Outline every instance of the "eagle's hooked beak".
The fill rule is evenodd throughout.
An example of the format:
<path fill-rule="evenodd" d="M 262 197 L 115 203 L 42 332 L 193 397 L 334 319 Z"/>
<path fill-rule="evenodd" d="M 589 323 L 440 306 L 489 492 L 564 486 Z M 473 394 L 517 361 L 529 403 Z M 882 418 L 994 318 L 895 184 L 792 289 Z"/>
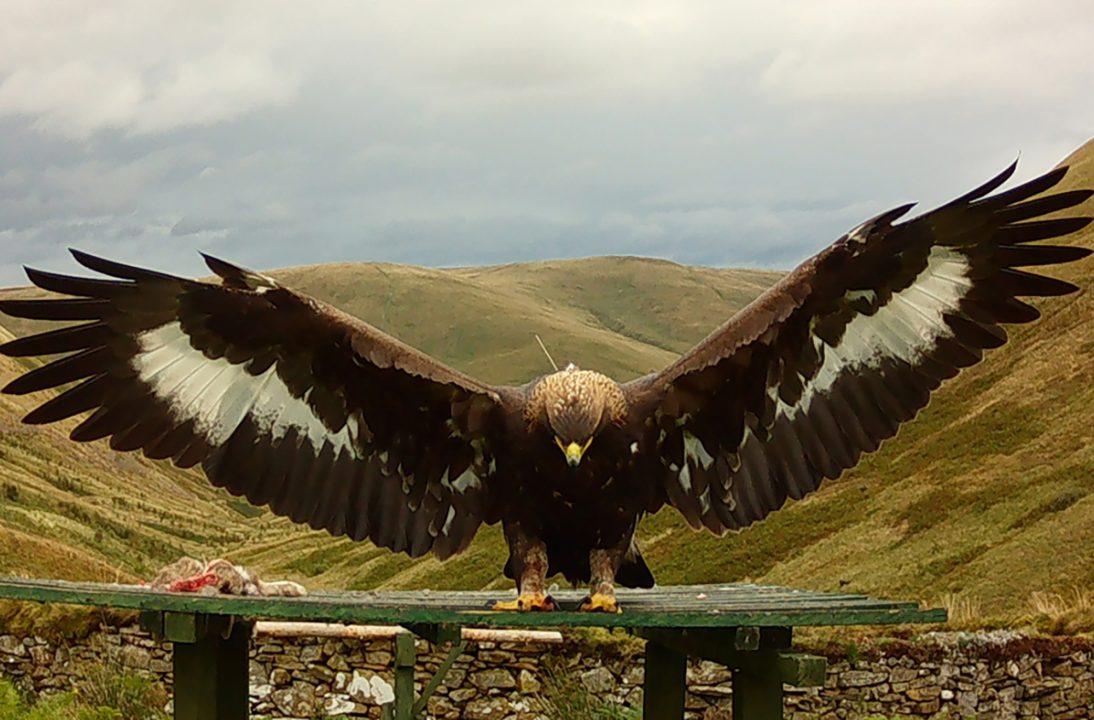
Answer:
<path fill-rule="evenodd" d="M 578 467 L 584 453 L 592 442 L 592 436 L 583 443 L 572 442 L 565 444 L 561 439 L 556 436 L 555 441 L 566 457 L 567 463 L 572 467 Z"/>

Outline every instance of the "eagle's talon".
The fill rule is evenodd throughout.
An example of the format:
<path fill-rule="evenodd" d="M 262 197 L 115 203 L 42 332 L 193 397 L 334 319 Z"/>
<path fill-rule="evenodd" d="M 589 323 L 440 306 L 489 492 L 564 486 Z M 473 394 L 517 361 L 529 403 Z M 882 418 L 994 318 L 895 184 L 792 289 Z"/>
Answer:
<path fill-rule="evenodd" d="M 529 593 L 520 595 L 515 599 L 508 601 L 497 601 L 492 604 L 491 609 L 495 611 L 520 612 L 548 612 L 557 610 L 558 606 L 551 596 L 539 593 Z"/>
<path fill-rule="evenodd" d="M 614 595 L 596 593 L 583 599 L 578 609 L 583 612 L 598 612 L 616 614 L 622 613 L 622 610 L 618 604 Z"/>

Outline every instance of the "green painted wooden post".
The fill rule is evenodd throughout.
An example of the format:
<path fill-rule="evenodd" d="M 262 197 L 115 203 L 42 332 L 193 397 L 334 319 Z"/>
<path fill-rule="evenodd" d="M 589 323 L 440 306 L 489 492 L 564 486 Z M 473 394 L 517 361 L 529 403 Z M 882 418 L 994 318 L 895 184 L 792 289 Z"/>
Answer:
<path fill-rule="evenodd" d="M 687 656 L 661 644 L 654 640 L 647 640 L 645 647 L 645 655 L 643 705 L 643 720 L 683 720 L 686 694 L 686 678 Z"/>
<path fill-rule="evenodd" d="M 181 640 L 173 642 L 173 667 L 174 675 L 173 698 L 175 720 L 246 720 L 248 716 L 248 660 L 251 623 L 239 621 L 221 626 L 228 631 L 225 636 L 209 627 L 206 618 L 192 616 L 196 632 L 193 641 Z"/>
<path fill-rule="evenodd" d="M 774 663 L 765 663 L 751 671 L 735 670 L 732 674 L 732 697 L 733 717 L 742 720 L 783 720 L 783 684 L 778 669 Z"/>
<path fill-rule="evenodd" d="M 785 673 L 800 673 L 802 657 L 785 654 L 791 645 L 792 629 L 788 627 L 770 627 L 761 630 L 757 649 L 749 653 L 746 661 L 732 670 L 733 716 L 736 720 L 781 720 L 784 716 L 783 677 Z M 806 663 L 809 667 L 815 670 L 814 663 Z"/>
<path fill-rule="evenodd" d="M 400 633 L 395 636 L 394 685 L 393 720 L 412 720 L 414 700 L 414 672 L 416 660 L 415 641 L 414 636 L 406 633 Z"/>

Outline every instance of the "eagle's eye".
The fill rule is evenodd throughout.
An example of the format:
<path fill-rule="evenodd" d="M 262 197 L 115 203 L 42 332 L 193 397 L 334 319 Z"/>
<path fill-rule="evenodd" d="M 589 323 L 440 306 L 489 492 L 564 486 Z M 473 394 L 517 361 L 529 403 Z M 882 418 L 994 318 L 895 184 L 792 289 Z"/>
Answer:
<path fill-rule="evenodd" d="M 554 439 L 556 444 L 563 452 L 569 465 L 572 467 L 578 466 L 584 453 L 591 443 L 593 438 L 591 436 L 582 443 L 574 442 L 566 443 L 556 435 Z"/>

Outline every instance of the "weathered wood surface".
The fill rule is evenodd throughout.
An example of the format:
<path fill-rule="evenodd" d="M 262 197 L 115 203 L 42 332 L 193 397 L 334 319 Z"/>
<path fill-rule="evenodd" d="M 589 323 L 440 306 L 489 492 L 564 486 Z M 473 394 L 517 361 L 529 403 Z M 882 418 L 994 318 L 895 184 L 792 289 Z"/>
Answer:
<path fill-rule="evenodd" d="M 328 638 L 370 640 L 392 640 L 397 634 L 410 632 L 398 626 L 386 625 L 350 625 L 338 623 L 324 623 L 293 621 L 259 621 L 254 624 L 255 636 L 294 638 Z M 469 628 L 460 628 L 461 640 L 476 642 L 549 643 L 560 643 L 564 640 L 561 632 L 521 629 Z"/>
<path fill-rule="evenodd" d="M 543 627 L 594 626 L 644 628 L 670 627 L 772 627 L 945 622 L 946 612 L 942 609 L 923 609 L 917 603 L 877 600 L 861 595 L 824 593 L 750 584 L 657 587 L 649 590 L 620 590 L 618 594 L 624 613 L 616 615 L 573 612 L 583 595 L 582 591 L 561 591 L 553 594 L 564 610 L 550 613 L 495 612 L 488 609 L 489 602 L 508 596 L 503 592 L 376 591 L 364 592 L 317 592 L 301 598 L 210 596 L 155 591 L 139 586 L 18 579 L 0 580 L 0 598 L 141 610 L 240 616 L 252 619 L 306 620 L 328 622 Z"/>

